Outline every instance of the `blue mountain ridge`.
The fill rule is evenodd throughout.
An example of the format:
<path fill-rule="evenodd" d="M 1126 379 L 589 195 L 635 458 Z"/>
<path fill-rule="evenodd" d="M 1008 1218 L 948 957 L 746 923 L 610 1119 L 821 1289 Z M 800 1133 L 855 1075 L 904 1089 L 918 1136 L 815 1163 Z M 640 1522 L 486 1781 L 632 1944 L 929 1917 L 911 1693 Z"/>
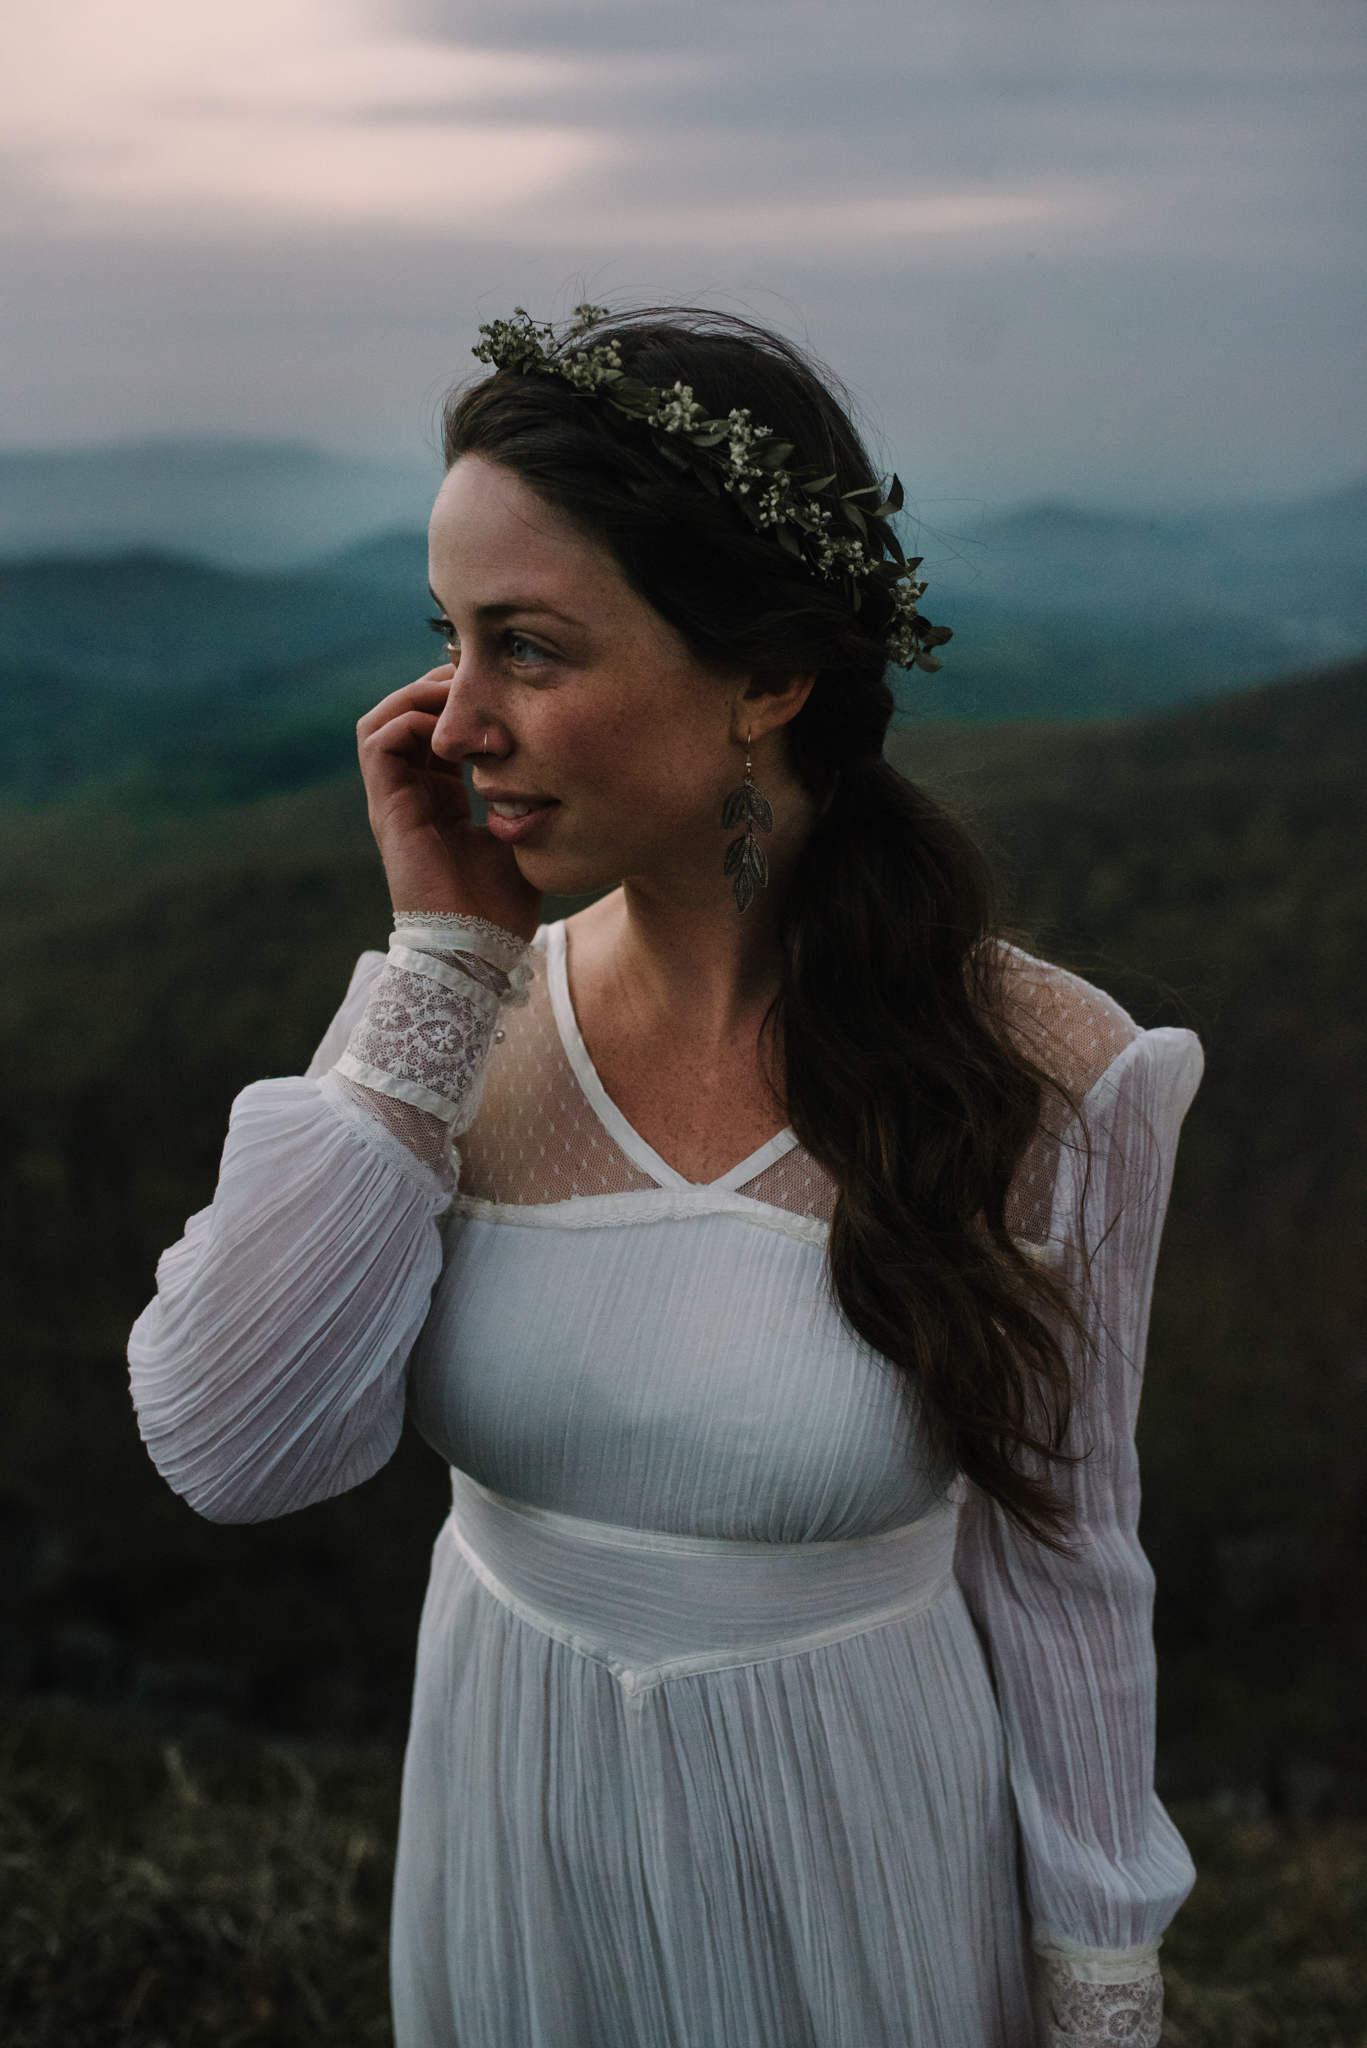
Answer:
<path fill-rule="evenodd" d="M 359 538 L 288 570 L 233 567 L 152 549 L 0 560 L 0 796 L 29 803 L 135 775 L 200 793 L 302 786 L 346 772 L 359 711 L 431 664 L 424 534 L 410 525 Z M 912 521 L 906 538 L 925 558 L 926 612 L 955 628 L 941 675 L 898 681 L 903 717 L 978 722 L 1028 718 L 1091 719 L 1144 714 L 1349 657 L 1367 645 L 1367 481 L 1307 502 L 1149 518 L 1048 503 L 955 532 Z"/>

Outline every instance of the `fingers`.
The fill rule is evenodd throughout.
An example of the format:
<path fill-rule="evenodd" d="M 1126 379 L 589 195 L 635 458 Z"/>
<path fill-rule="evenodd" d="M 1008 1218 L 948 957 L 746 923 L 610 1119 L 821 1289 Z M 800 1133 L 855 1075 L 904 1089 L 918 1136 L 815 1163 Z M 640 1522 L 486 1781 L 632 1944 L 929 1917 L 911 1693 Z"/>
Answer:
<path fill-rule="evenodd" d="M 446 702 L 455 672 L 452 664 L 446 662 L 412 683 L 390 694 L 357 722 L 358 741 L 364 742 L 399 715 L 416 709 L 430 715 L 434 722 Z"/>

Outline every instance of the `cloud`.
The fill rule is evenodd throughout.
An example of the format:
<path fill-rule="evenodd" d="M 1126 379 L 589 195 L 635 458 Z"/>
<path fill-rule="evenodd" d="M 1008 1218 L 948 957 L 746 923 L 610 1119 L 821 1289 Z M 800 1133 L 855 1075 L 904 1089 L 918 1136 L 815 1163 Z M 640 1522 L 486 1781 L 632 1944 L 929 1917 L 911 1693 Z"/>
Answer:
<path fill-rule="evenodd" d="M 416 231 L 489 222 L 611 160 L 618 150 L 612 135 L 529 110 L 563 101 L 591 67 L 556 54 L 462 48 L 385 25 L 372 11 L 335 0 L 234 0 L 231 7 L 176 0 L 46 0 L 42 6 L 9 10 L 0 46 L 0 132 L 8 170 L 6 211 L 11 231 L 144 233 L 155 228 L 403 223 Z"/>
<path fill-rule="evenodd" d="M 436 395 L 460 368 L 477 322 L 520 302 L 546 315 L 585 295 L 622 305 L 674 299 L 726 304 L 804 336 L 863 392 L 903 467 L 933 493 L 1083 491 L 1108 499 L 1306 489 L 1361 462 L 1363 233 L 1360 114 L 1367 27 L 1355 0 L 864 0 L 275 0 L 17 0 L 0 14 L 0 364 L 7 436 L 30 443 L 176 431 L 311 434 L 330 444 L 399 451 L 421 440 Z"/>

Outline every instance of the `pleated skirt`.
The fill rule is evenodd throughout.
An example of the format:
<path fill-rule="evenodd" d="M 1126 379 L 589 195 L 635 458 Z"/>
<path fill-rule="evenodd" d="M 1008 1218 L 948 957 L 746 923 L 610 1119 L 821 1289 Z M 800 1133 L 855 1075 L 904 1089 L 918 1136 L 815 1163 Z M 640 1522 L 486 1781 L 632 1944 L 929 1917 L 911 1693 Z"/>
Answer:
<path fill-rule="evenodd" d="M 396 2048 L 1031 2048 L 1035 2042 L 1014 1820 L 1001 1725 L 978 1636 L 952 1577 L 913 1613 L 818 1646 L 626 1685 L 602 1657 L 538 1625 L 497 1593 L 448 1526 L 438 1541 L 421 1630 L 394 1896 L 392 1962 Z"/>

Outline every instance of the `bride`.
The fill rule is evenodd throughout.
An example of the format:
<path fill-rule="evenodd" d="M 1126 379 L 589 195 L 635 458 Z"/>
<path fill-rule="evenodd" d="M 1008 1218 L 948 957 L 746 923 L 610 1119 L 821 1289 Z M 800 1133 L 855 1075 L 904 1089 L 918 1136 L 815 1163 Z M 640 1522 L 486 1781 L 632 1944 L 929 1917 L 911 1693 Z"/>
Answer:
<path fill-rule="evenodd" d="M 454 1509 L 437 1541 L 419 1648 L 394 1900 L 393 1995 L 398 2048 L 977 2048 L 1158 2041 L 1158 1939 L 1193 1879 L 1188 1855 L 1152 1791 L 1151 1573 L 1138 1545 L 1134 1432 L 1152 1277 L 1178 1130 L 1201 1068 L 1190 1033 L 1140 1030 L 1110 998 L 1000 936 L 983 861 L 956 822 L 884 761 L 889 663 L 932 668 L 948 632 L 927 622 L 892 527 L 901 487 L 879 485 L 834 384 L 783 339 L 733 319 L 682 310 L 615 318 L 585 307 L 563 333 L 518 318 L 482 330 L 491 375 L 452 400 L 429 562 L 447 660 L 361 720 L 360 760 L 396 915 L 388 956 L 366 955 L 306 1078 L 257 1082 L 235 1103 L 216 1199 L 166 1255 L 129 1349 L 142 1432 L 161 1473 L 205 1516 L 231 1522 L 276 1516 L 362 1483 L 392 1454 L 405 1410 L 452 1467 Z M 539 895 L 607 892 L 566 922 L 539 927 Z M 464 764 L 489 818 L 471 823 Z"/>

